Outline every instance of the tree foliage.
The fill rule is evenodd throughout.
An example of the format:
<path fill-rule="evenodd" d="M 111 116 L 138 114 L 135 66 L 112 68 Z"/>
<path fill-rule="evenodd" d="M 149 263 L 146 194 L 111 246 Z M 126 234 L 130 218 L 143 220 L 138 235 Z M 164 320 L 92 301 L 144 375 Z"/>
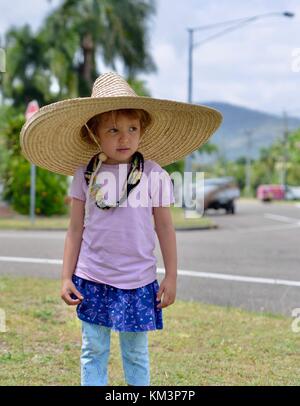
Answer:
<path fill-rule="evenodd" d="M 19 134 L 24 121 L 25 108 L 29 101 L 37 100 L 40 106 L 68 98 L 90 96 L 93 81 L 99 74 L 98 61 L 115 70 L 118 62 L 122 64 L 126 78 L 137 93 L 142 96 L 150 95 L 145 83 L 136 77 L 139 72 L 153 72 L 156 68 L 149 52 L 148 22 L 155 13 L 155 0 L 63 0 L 58 7 L 47 16 L 41 28 L 35 34 L 29 25 L 10 28 L 6 33 L 4 46 L 6 50 L 7 70 L 3 76 L 3 94 L 7 102 L 11 102 L 12 107 L 2 107 L 0 114 L 0 179 L 4 184 L 4 198 L 11 203 L 14 209 L 27 215 L 29 210 L 30 164 L 20 153 Z M 67 190 L 67 178 L 41 169 L 37 167 L 36 192 L 36 213 L 47 215 L 65 213 L 65 197 Z"/>
<path fill-rule="evenodd" d="M 281 141 L 274 142 L 269 148 L 261 148 L 259 158 L 255 160 L 251 159 L 251 190 L 252 196 L 255 196 L 257 187 L 261 184 L 280 184 L 282 180 L 283 165 L 286 165 L 286 184 L 292 186 L 300 186 L 300 130 L 290 133 L 285 143 Z M 215 166 L 206 169 L 212 176 L 233 176 L 237 181 L 242 192 L 245 192 L 246 167 L 247 157 L 241 157 L 235 161 L 229 161 L 225 163 L 219 160 Z"/>
<path fill-rule="evenodd" d="M 51 14 L 47 16 L 41 29 L 34 34 L 28 25 L 18 28 L 11 28 L 6 34 L 7 65 L 9 68 L 4 79 L 4 93 L 6 98 L 11 98 L 15 106 L 25 106 L 29 100 L 36 99 L 41 106 L 57 100 L 74 97 L 90 96 L 93 82 L 100 73 L 97 62 L 101 62 L 112 69 L 117 70 L 117 62 L 121 62 L 127 79 L 134 80 L 139 72 L 153 72 L 156 68 L 149 51 L 148 22 L 155 12 L 155 0 L 64 0 Z"/>

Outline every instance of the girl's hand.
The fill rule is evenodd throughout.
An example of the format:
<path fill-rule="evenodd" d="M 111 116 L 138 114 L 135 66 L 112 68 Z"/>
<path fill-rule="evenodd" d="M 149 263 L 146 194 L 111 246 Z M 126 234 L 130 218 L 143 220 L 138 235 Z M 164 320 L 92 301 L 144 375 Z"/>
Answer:
<path fill-rule="evenodd" d="M 76 305 L 82 302 L 83 298 L 84 299 L 80 292 L 77 290 L 72 280 L 67 279 L 62 281 L 61 296 L 61 297 L 65 302 L 66 304 L 71 305 Z M 79 299 L 72 299 L 70 295 L 72 293 Z"/>
<path fill-rule="evenodd" d="M 164 308 L 174 303 L 175 302 L 176 292 L 176 277 L 168 277 L 166 276 L 161 282 L 159 290 L 157 294 L 157 300 L 161 300 L 162 294 L 163 296 L 162 302 L 157 305 L 157 308 Z"/>

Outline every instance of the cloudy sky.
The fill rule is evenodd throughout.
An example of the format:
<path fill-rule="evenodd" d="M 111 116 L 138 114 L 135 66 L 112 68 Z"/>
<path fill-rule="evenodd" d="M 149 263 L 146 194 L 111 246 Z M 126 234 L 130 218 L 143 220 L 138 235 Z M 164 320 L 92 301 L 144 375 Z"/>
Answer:
<path fill-rule="evenodd" d="M 279 114 L 284 110 L 290 115 L 300 117 L 300 102 L 299 98 L 300 80 L 300 71 L 293 71 L 294 53 L 300 52 L 300 2 L 296 0 L 251 0 L 244 2 L 237 0 L 157 0 L 157 16 L 149 23 L 150 31 L 150 45 L 152 54 L 157 66 L 157 73 L 139 77 L 146 80 L 153 97 L 187 101 L 187 79 L 188 38 L 187 29 L 247 17 L 275 12 L 291 11 L 295 13 L 295 18 L 287 18 L 280 16 L 268 16 L 199 46 L 194 49 L 194 63 L 193 102 L 223 101 L 269 112 Z M 0 36 L 9 26 L 30 23 L 35 29 L 40 25 L 44 17 L 61 0 L 26 0 L 15 0 L 11 2 L 0 0 Z M 195 43 L 203 40 L 209 36 L 218 33 L 219 28 L 199 31 L 195 33 Z M 106 69 L 100 62 L 100 67 L 102 72 Z"/>

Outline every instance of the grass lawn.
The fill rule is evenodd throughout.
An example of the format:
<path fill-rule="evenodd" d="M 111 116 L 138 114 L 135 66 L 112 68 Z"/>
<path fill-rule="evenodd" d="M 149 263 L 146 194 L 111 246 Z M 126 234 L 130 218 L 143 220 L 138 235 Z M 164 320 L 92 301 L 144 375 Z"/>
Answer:
<path fill-rule="evenodd" d="M 152 385 L 299 385 L 300 368 L 299 335 L 291 331 L 291 319 L 280 316 L 253 313 L 231 308 L 225 308 L 192 302 L 178 301 L 164 311 L 164 330 L 149 333 Z M 7 331 L 0 333 L 0 385 L 80 385 L 80 366 L 79 362 L 81 341 L 80 322 L 77 318 L 74 307 L 66 306 L 60 298 L 60 280 L 46 279 L 0 277 L 0 309 L 5 310 Z M 111 385 L 124 385 L 121 360 L 118 344 L 118 334 L 113 331 L 109 371 Z"/>
<path fill-rule="evenodd" d="M 40 230 L 47 229 L 59 229 L 66 230 L 68 226 L 69 222 L 69 216 L 59 216 L 45 217 L 37 216 L 36 220 L 34 225 L 31 225 L 29 216 L 15 216 L 11 218 L 0 218 L 0 229 L 15 229 L 19 230 L 34 229 Z M 193 218 L 186 219 L 184 214 L 184 210 L 181 208 L 172 207 L 171 210 L 174 225 L 176 229 L 193 228 L 211 228 L 215 226 L 211 219 L 207 217 Z"/>

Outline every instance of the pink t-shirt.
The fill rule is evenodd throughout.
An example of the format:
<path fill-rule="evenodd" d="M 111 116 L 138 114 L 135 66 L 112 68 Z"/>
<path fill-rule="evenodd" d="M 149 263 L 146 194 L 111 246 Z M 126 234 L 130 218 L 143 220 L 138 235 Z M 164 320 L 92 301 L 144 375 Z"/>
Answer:
<path fill-rule="evenodd" d="M 128 199 L 119 207 L 104 210 L 97 207 L 92 197 L 89 202 L 89 215 L 87 223 L 84 228 L 79 256 L 74 274 L 85 279 L 125 289 L 132 289 L 144 286 L 156 280 L 156 258 L 154 254 L 155 244 L 155 233 L 153 217 L 153 207 L 162 206 L 169 206 L 174 203 L 173 185 L 169 174 L 155 162 L 151 160 L 144 160 L 144 171 L 140 182 L 130 193 Z M 126 181 L 129 164 L 107 164 L 103 163 L 96 178 L 96 183 L 101 184 L 105 199 L 110 203 L 119 200 L 124 182 Z M 80 166 L 75 172 L 70 189 L 69 196 L 85 201 L 88 187 L 84 178 L 84 172 L 87 166 Z"/>

